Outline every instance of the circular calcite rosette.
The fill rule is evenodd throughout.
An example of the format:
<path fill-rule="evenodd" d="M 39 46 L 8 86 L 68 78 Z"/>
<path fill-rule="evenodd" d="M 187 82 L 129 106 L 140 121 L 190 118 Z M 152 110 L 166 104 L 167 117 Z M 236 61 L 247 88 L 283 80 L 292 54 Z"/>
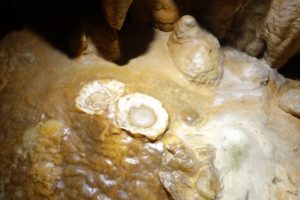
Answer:
<path fill-rule="evenodd" d="M 124 96 L 119 99 L 116 103 L 115 108 L 115 122 L 119 127 L 124 129 L 128 131 L 133 134 L 143 135 L 152 140 L 156 139 L 164 133 L 168 125 L 169 117 L 167 112 L 160 101 L 150 96 L 140 93 L 133 93 Z"/>
<path fill-rule="evenodd" d="M 125 88 L 125 87 L 124 83 L 114 80 L 97 80 L 91 82 L 84 85 L 80 91 L 78 96 L 75 101 L 76 103 L 76 107 L 82 111 L 89 114 L 94 114 L 101 115 L 109 106 L 111 104 L 115 102 L 123 95 Z"/>

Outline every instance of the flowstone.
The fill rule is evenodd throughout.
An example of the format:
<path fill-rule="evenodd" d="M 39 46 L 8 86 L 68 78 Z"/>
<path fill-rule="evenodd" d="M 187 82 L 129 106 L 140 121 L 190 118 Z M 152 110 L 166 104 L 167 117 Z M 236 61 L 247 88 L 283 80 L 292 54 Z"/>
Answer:
<path fill-rule="evenodd" d="M 180 24 L 183 20 L 194 21 L 189 15 L 176 24 L 184 39 L 175 44 L 171 42 L 178 29 L 171 33 L 156 31 L 154 40 L 145 54 L 130 61 L 127 65 L 120 67 L 97 56 L 84 55 L 76 59 L 71 59 L 47 43 L 33 32 L 26 30 L 10 33 L 0 44 L 1 59 L 0 104 L 0 199 L 149 199 L 153 200 L 176 199 L 267 200 L 299 200 L 300 180 L 300 157 L 299 82 L 286 79 L 262 61 L 232 49 L 219 47 L 216 39 L 206 31 L 202 38 L 197 24 L 192 24 L 193 28 Z M 86 83 L 97 83 L 97 92 L 102 91 L 102 87 L 107 80 L 113 80 L 117 83 L 122 83 L 119 92 L 109 92 L 93 98 L 93 105 L 101 105 L 101 112 L 96 114 L 76 105 L 76 98 Z M 160 120 L 158 113 L 164 113 L 163 126 L 150 141 L 145 134 L 133 134 L 128 127 L 150 127 Z M 190 68 L 196 75 L 195 79 L 184 71 L 186 55 L 197 55 L 196 60 L 203 60 Z M 110 103 L 102 100 L 112 99 L 112 105 L 127 104 L 129 109 L 122 109 L 125 118 L 116 122 L 116 116 Z M 209 48 L 211 44 L 216 57 L 222 60 L 212 64 L 206 56 L 210 54 Z M 141 94 L 152 100 L 148 102 L 131 101 L 136 97 L 141 100 Z M 208 76 L 197 76 L 204 73 L 207 66 L 210 70 Z M 192 54 L 187 53 L 190 45 L 194 48 Z M 141 106 L 134 106 L 136 102 Z"/>

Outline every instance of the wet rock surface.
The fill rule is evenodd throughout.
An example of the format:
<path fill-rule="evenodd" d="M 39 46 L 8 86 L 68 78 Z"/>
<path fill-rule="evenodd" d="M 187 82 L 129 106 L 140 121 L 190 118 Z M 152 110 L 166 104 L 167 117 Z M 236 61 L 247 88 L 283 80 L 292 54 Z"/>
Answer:
<path fill-rule="evenodd" d="M 278 103 L 283 94 L 291 89 L 297 89 L 300 85 L 284 78 L 263 62 L 232 49 L 219 49 L 224 55 L 223 76 L 215 87 L 196 84 L 188 80 L 174 64 L 172 55 L 167 44 L 170 33 L 156 32 L 155 40 L 145 55 L 130 61 L 128 65 L 120 67 L 97 56 L 85 55 L 72 60 L 30 31 L 24 30 L 9 35 L 0 44 L 1 59 L 0 82 L 0 199 L 173 199 L 212 199 L 233 200 L 246 199 L 250 200 L 265 199 L 299 199 L 300 175 L 299 171 L 300 161 L 299 157 L 300 125 L 298 118 L 282 110 Z M 97 80 L 117 80 L 125 84 L 124 96 L 140 92 L 156 99 L 163 105 L 169 116 L 168 126 L 161 136 L 150 142 L 147 138 L 135 135 L 115 125 L 109 112 L 105 111 L 100 115 L 92 115 L 83 111 L 76 107 L 76 98 L 84 85 Z M 152 110 L 136 107 L 129 114 L 137 124 L 147 126 L 153 122 Z M 180 143 L 168 143 L 168 136 L 179 138 Z M 139 118 L 145 111 L 149 118 L 145 121 Z M 179 53 L 178 58 L 183 59 L 185 55 Z M 102 98 L 92 98 L 97 101 Z M 189 42 L 192 38 L 185 38 Z"/>
<path fill-rule="evenodd" d="M 93 117 L 83 114 L 73 115 L 71 120 L 79 122 L 68 128 L 60 122 L 55 120 L 50 120 L 31 128 L 24 134 L 21 146 L 15 146 L 16 150 L 13 153 L 14 161 L 10 169 L 11 171 L 10 182 L 3 185 L 6 189 L 2 194 L 5 198 L 34 199 L 144 199 L 148 199 L 149 195 L 153 199 L 168 199 L 168 196 L 161 184 L 158 177 L 158 170 L 161 162 L 160 158 L 162 154 L 160 144 L 151 143 L 133 138 L 123 131 L 114 127 L 108 120 L 100 117 Z M 19 177 L 14 177 L 18 174 Z"/>
<path fill-rule="evenodd" d="M 300 90 L 298 89 L 291 89 L 282 95 L 279 100 L 279 104 L 280 108 L 284 110 L 284 111 L 293 115 L 299 118 L 300 118 Z"/>
<path fill-rule="evenodd" d="M 74 128 L 77 134 L 71 134 L 64 139 L 63 152 L 65 160 L 65 165 L 63 171 L 63 181 L 64 187 L 62 190 L 67 198 L 73 199 L 78 197 L 87 198 L 103 199 L 105 197 L 109 199 L 147 199 L 150 195 L 152 199 L 168 199 L 165 191 L 161 186 L 157 175 L 160 162 L 160 156 L 161 152 L 149 143 L 135 139 L 119 129 L 113 128 L 112 124 L 104 120 L 95 119 L 85 116 L 81 116 L 75 120 L 81 121 Z"/>
<path fill-rule="evenodd" d="M 168 45 L 175 65 L 181 73 L 182 73 L 186 76 L 188 80 L 196 83 L 202 85 L 210 86 L 214 86 L 218 84 L 221 78 L 223 69 L 222 67 L 223 57 L 219 44 L 216 38 L 198 25 L 196 20 L 191 16 L 186 15 L 181 18 L 176 24 L 174 31 L 169 38 Z"/>
<path fill-rule="evenodd" d="M 218 193 L 220 189 L 220 183 L 218 179 L 217 171 L 213 164 L 214 156 L 214 149 L 208 146 L 197 149 L 190 149 L 182 143 L 182 141 L 174 139 L 176 141 L 167 142 L 166 147 L 162 159 L 162 168 L 159 174 L 161 180 L 165 187 L 170 193 L 175 200 L 194 199 L 216 199 Z"/>

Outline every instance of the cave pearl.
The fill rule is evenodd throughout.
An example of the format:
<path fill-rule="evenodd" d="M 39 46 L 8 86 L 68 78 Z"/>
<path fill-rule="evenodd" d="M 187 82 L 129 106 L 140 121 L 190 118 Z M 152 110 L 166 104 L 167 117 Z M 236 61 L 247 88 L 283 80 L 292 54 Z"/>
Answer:
<path fill-rule="evenodd" d="M 138 127 L 148 127 L 146 128 L 153 126 L 156 120 L 157 120 L 156 117 L 155 113 L 152 108 L 144 106 L 139 106 L 141 107 L 132 107 L 130 110 L 129 114 L 129 118 L 132 123 L 133 124 Z"/>
<path fill-rule="evenodd" d="M 77 96 L 75 100 L 76 106 L 78 109 L 88 114 L 92 114 L 93 116 L 94 114 L 101 115 L 108 108 L 110 104 L 112 104 L 116 101 L 123 95 L 125 88 L 125 84 L 116 80 L 96 80 L 85 84 L 81 89 L 78 96 Z"/>
<path fill-rule="evenodd" d="M 115 118 L 114 120 L 117 126 L 128 131 L 134 135 L 143 135 L 147 137 L 152 140 L 156 139 L 164 133 L 167 127 L 169 118 L 167 112 L 160 101 L 151 96 L 145 94 L 139 93 L 132 93 L 122 97 L 116 102 L 115 109 Z"/>

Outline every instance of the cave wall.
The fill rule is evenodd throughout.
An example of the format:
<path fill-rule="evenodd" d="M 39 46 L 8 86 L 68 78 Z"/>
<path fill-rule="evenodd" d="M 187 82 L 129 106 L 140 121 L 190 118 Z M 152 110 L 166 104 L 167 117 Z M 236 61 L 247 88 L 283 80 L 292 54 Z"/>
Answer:
<path fill-rule="evenodd" d="M 126 41 L 122 41 L 122 29 L 133 29 L 135 33 L 144 28 L 155 27 L 163 31 L 172 31 L 175 23 L 180 17 L 186 14 L 192 15 L 197 19 L 198 23 L 216 36 L 223 45 L 233 47 L 245 52 L 252 56 L 264 59 L 267 64 L 274 68 L 279 68 L 283 66 L 294 56 L 299 52 L 300 46 L 300 0 L 236 0 L 232 1 L 226 0 L 146 0 L 141 1 L 135 0 L 124 0 L 121 5 L 117 0 L 91 0 L 84 2 L 79 1 L 69 2 L 52 1 L 48 0 L 41 3 L 31 0 L 24 1 L 17 0 L 13 1 L 4 1 L 1 14 L 1 36 L 18 27 L 24 26 L 33 28 L 48 40 L 52 44 L 72 57 L 79 57 L 87 48 L 86 38 L 92 39 L 100 56 L 112 61 L 119 61 L 124 53 L 124 44 L 128 45 Z"/>

